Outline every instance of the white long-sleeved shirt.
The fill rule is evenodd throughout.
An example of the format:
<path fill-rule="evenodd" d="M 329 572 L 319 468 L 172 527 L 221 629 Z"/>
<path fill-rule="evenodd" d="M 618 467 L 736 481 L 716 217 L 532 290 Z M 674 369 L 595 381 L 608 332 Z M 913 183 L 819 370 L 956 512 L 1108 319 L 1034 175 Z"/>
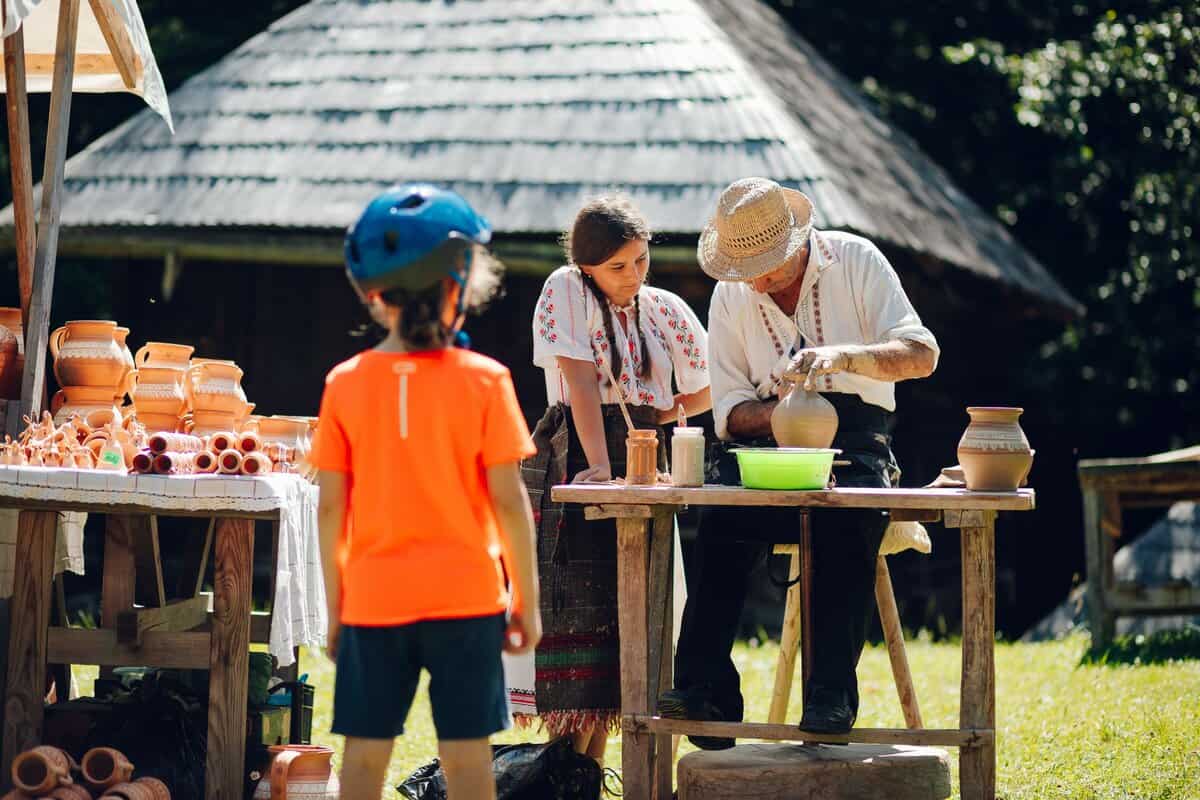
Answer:
<path fill-rule="evenodd" d="M 936 359 L 941 353 L 934 335 L 921 322 L 890 263 L 873 243 L 862 237 L 842 232 L 813 230 L 810 256 L 795 314 L 788 316 L 769 295 L 756 292 L 749 283 L 719 282 L 714 292 L 709 313 L 709 354 L 715 428 L 720 439 L 731 439 L 726 425 L 730 411 L 741 402 L 761 399 L 760 387 L 769 387 L 778 380 L 793 345 L 811 347 L 825 345 L 867 345 L 899 340 L 917 341 L 933 350 Z M 894 383 L 854 374 L 840 373 L 821 377 L 819 391 L 856 394 L 866 401 L 890 411 L 895 410 Z"/>

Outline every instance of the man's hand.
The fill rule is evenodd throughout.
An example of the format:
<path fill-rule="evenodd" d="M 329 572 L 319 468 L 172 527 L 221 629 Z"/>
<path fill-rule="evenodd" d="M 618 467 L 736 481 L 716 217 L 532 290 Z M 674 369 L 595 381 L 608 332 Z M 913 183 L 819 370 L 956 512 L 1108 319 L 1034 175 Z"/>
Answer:
<path fill-rule="evenodd" d="M 504 637 L 503 650 L 510 654 L 517 655 L 532 652 L 540 641 L 542 636 L 542 626 L 539 609 L 535 608 L 530 612 L 519 611 L 515 610 L 511 612 Z"/>
<path fill-rule="evenodd" d="M 612 480 L 612 474 L 610 465 L 605 464 L 601 465 L 592 466 L 580 472 L 573 478 L 572 483 L 604 483 Z"/>
<path fill-rule="evenodd" d="M 330 660 L 336 664 L 341 630 L 341 624 L 337 616 L 331 615 L 328 620 L 326 653 Z"/>
<path fill-rule="evenodd" d="M 794 383 L 803 382 L 804 388 L 809 391 L 816 389 L 816 379 L 823 375 L 844 372 L 853 372 L 851 353 L 847 348 L 832 346 L 801 349 L 795 355 L 784 372 L 784 380 Z"/>

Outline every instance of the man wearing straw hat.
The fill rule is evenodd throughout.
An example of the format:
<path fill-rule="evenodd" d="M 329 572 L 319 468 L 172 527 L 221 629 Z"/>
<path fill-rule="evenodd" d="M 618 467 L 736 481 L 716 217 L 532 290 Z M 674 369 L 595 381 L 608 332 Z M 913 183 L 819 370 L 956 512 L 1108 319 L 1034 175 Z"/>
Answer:
<path fill-rule="evenodd" d="M 876 246 L 861 236 L 813 229 L 813 206 L 805 195 L 763 178 L 746 178 L 727 187 L 697 246 L 701 269 L 717 280 L 709 315 L 710 371 L 716 432 L 724 444 L 774 446 L 770 418 L 780 394 L 796 382 L 821 393 L 838 411 L 839 428 L 833 444 L 851 464 L 836 471 L 838 486 L 883 487 L 894 485 L 899 473 L 890 447 L 897 381 L 931 375 L 940 352 L 933 334 L 922 324 L 891 265 Z M 765 557 L 771 541 L 796 541 L 799 513 L 794 509 L 716 509 L 701 515 L 695 555 L 689 565 L 691 585 L 677 649 L 675 688 L 659 697 L 658 712 L 666 717 L 741 721 L 743 712 L 739 676 L 730 656 L 752 569 Z M 813 666 L 804 694 L 803 731 L 844 734 L 854 726 L 858 708 L 856 667 L 874 608 L 875 561 L 888 519 L 879 510 L 813 510 Z M 738 484 L 737 466 L 725 447 L 710 467 L 719 483 Z M 709 750 L 733 746 L 731 738 L 691 737 L 696 745 Z"/>

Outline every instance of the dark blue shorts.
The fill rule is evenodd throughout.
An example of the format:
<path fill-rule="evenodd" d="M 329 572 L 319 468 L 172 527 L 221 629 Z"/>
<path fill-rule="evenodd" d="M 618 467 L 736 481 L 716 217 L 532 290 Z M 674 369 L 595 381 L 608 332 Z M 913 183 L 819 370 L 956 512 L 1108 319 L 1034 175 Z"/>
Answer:
<path fill-rule="evenodd" d="M 509 728 L 511 723 L 501 657 L 506 622 L 504 613 L 495 616 L 423 621 L 399 626 L 344 626 L 341 630 L 337 655 L 333 733 L 354 738 L 388 739 L 401 735 L 415 695 L 422 668 L 430 673 L 429 692 L 435 726 L 439 740 L 481 739 Z"/>

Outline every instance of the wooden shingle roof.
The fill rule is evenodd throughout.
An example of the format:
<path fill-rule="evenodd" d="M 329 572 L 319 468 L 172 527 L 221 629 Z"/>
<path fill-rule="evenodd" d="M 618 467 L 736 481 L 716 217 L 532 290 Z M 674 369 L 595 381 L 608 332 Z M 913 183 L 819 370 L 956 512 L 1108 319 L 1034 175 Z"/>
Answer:
<path fill-rule="evenodd" d="M 849 228 L 1023 290 L 1060 309 L 1078 310 L 1078 305 L 1045 269 L 902 133 L 877 116 L 863 96 L 770 8 L 752 0 L 315 0 L 279 20 L 169 96 L 178 131 L 173 137 L 151 113 L 143 112 L 96 141 L 69 162 L 63 211 L 64 241 L 75 228 L 89 237 L 159 235 L 166 231 L 247 229 L 275 234 L 313 234 L 343 230 L 374 192 L 399 180 L 431 180 L 459 190 L 504 234 L 544 234 L 559 231 L 588 196 L 615 188 L 628 192 L 661 233 L 696 234 L 723 187 L 737 178 L 761 174 L 809 193 L 824 227 Z"/>

